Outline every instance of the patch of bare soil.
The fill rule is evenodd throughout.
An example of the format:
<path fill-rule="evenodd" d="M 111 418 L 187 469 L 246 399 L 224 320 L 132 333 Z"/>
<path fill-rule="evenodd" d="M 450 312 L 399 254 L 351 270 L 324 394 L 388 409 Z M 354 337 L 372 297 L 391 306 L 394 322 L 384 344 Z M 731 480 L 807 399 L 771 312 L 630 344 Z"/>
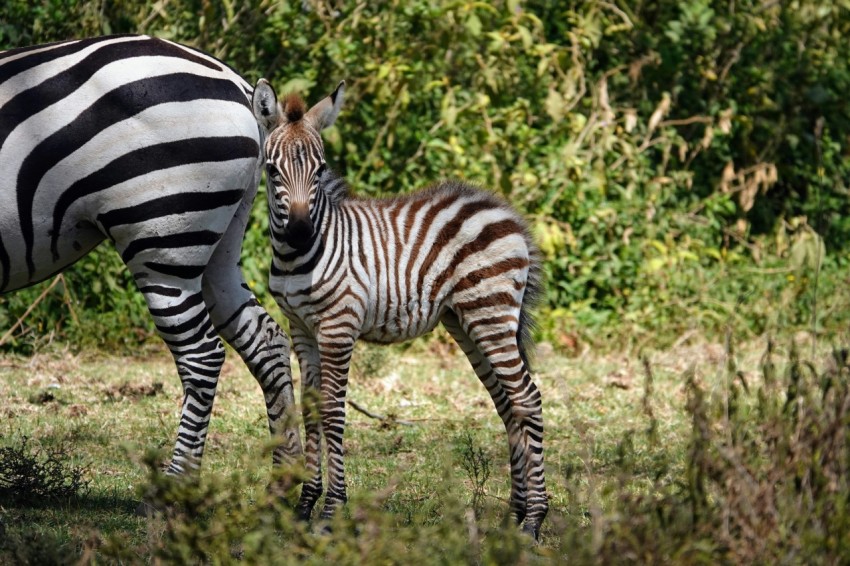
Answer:
<path fill-rule="evenodd" d="M 137 401 L 142 398 L 147 397 L 153 397 L 163 392 L 163 382 L 154 382 L 149 384 L 142 384 L 124 383 L 118 386 L 111 386 L 105 389 L 106 396 L 109 401 L 118 402 L 127 400 L 132 401 Z"/>

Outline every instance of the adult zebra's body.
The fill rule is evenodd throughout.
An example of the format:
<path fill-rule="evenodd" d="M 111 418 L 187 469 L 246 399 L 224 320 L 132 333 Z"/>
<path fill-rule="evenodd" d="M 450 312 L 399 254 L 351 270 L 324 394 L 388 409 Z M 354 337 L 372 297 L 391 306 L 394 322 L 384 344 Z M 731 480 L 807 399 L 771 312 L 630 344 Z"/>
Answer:
<path fill-rule="evenodd" d="M 173 354 L 184 390 L 181 420 L 169 472 L 179 475 L 200 465 L 224 349 L 219 334 L 238 351 L 263 389 L 271 432 L 281 438 L 274 461 L 295 457 L 302 452 L 298 430 L 284 415 L 293 402 L 287 337 L 256 301 L 242 278 L 239 262 L 242 239 L 261 174 L 263 131 L 258 128 L 250 107 L 252 88 L 234 72 L 215 58 L 175 43 L 144 36 L 112 36 L 23 48 L 0 53 L 0 274 L 0 293 L 26 287 L 64 269 L 107 238 L 114 243 L 144 296 L 159 332 Z"/>
<path fill-rule="evenodd" d="M 548 508 L 543 463 L 541 395 L 530 378 L 525 352 L 530 321 L 529 312 L 538 291 L 540 269 L 536 252 L 521 216 L 493 195 L 457 182 L 445 182 L 413 195 L 388 199 L 359 199 L 348 197 L 345 182 L 327 172 L 320 130 L 333 124 L 342 104 L 344 82 L 334 93 L 307 111 L 301 98 L 291 96 L 279 104 L 268 82 L 261 81 L 254 90 L 254 111 L 260 124 L 270 131 L 266 144 L 271 234 L 274 251 L 269 288 L 290 320 L 293 345 L 301 366 L 305 400 L 314 391 L 319 391 L 319 415 L 305 402 L 307 479 L 297 509 L 302 518 L 308 518 L 322 490 L 320 435 L 324 434 L 328 450 L 328 491 L 321 516 L 328 519 L 346 500 L 342 443 L 345 418 L 345 398 L 350 357 L 357 339 L 386 343 L 417 337 L 442 322 L 469 358 L 478 376 L 486 387 L 507 430 L 511 465 L 511 513 L 536 538 Z"/>

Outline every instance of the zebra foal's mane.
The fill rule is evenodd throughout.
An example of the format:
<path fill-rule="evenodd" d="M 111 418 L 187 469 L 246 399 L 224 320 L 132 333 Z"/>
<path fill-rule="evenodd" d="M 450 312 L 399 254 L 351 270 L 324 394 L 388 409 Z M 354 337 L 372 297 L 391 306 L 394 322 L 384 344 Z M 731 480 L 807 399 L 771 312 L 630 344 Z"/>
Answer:
<path fill-rule="evenodd" d="M 350 192 L 350 186 L 344 177 L 328 166 L 323 173 L 319 181 L 319 189 L 323 191 L 332 206 L 337 206 L 347 200 L 354 199 Z"/>
<path fill-rule="evenodd" d="M 283 115 L 287 123 L 294 123 L 300 121 L 307 112 L 306 103 L 298 93 L 292 92 L 285 95 L 282 101 Z"/>

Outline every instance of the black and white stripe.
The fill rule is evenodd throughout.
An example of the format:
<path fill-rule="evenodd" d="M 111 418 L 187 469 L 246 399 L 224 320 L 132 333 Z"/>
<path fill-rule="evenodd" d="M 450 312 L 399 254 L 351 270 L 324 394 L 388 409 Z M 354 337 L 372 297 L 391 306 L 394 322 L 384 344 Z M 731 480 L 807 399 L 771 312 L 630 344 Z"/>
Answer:
<path fill-rule="evenodd" d="M 531 379 L 526 353 L 531 308 L 539 291 L 540 269 L 537 252 L 520 215 L 495 195 L 459 182 L 445 182 L 409 196 L 384 199 L 349 198 L 344 181 L 327 171 L 320 131 L 334 122 L 342 103 L 344 83 L 332 94 L 308 111 L 302 100 L 293 95 L 278 103 L 269 83 L 261 80 L 254 92 L 254 113 L 261 125 L 270 130 L 266 143 L 271 235 L 274 253 L 269 287 L 290 321 L 293 346 L 301 365 L 305 399 L 315 398 L 319 403 L 304 403 L 308 476 L 297 509 L 307 519 L 322 492 L 321 436 L 325 436 L 328 452 L 328 490 L 321 516 L 328 519 L 346 500 L 342 442 L 345 423 L 345 399 L 350 358 L 357 339 L 382 343 L 397 342 L 424 334 L 442 322 L 463 350 L 488 391 L 505 426 L 509 444 L 511 475 L 511 513 L 536 538 L 549 506 L 544 477 L 541 395 Z"/>
<path fill-rule="evenodd" d="M 293 402 L 287 337 L 254 298 L 243 279 L 239 265 L 242 240 L 261 174 L 263 131 L 257 127 L 250 105 L 252 88 L 223 63 L 199 51 L 161 39 L 131 35 L 94 38 L 18 49 L 0 53 L 0 260 L 0 293 L 32 285 L 66 268 L 105 239 L 111 239 L 142 291 L 157 329 L 172 352 L 183 384 L 184 398 L 177 440 L 168 472 L 181 474 L 200 465 L 224 350 L 219 335 L 238 351 L 263 389 L 271 432 L 282 440 L 274 461 L 294 458 L 302 452 L 298 431 L 285 414 Z"/>

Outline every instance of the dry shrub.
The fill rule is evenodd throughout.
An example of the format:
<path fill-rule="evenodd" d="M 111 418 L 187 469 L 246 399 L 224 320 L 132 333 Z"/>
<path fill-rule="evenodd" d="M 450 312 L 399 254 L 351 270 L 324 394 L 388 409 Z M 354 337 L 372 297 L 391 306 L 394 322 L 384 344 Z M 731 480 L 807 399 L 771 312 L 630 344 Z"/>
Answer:
<path fill-rule="evenodd" d="M 619 482 L 603 488 L 612 501 L 606 514 L 594 520 L 597 541 L 589 549 L 587 543 L 577 545 L 587 562 L 618 563 L 719 563 L 742 564 L 806 563 L 845 564 L 850 558 L 850 486 L 847 473 L 850 462 L 850 441 L 847 434 L 850 417 L 850 378 L 846 352 L 837 351 L 823 371 L 801 359 L 792 346 L 782 375 L 778 375 L 776 353 L 771 343 L 762 359 L 760 383 L 749 384 L 736 366 L 729 346 L 725 388 L 721 395 L 709 397 L 691 368 L 684 375 L 691 426 L 689 446 L 681 475 L 667 473 L 682 463 L 669 459 L 659 462 L 652 486 L 638 486 L 633 475 L 625 475 L 633 448 L 626 440 L 621 447 L 620 467 L 624 475 Z"/>
<path fill-rule="evenodd" d="M 85 478 L 87 468 L 70 463 L 70 454 L 63 448 L 54 448 L 46 449 L 31 446 L 27 437 L 23 437 L 17 445 L 0 447 L 0 501 L 18 504 L 36 505 L 51 500 L 66 499 L 83 495 L 89 491 L 89 480 Z"/>

